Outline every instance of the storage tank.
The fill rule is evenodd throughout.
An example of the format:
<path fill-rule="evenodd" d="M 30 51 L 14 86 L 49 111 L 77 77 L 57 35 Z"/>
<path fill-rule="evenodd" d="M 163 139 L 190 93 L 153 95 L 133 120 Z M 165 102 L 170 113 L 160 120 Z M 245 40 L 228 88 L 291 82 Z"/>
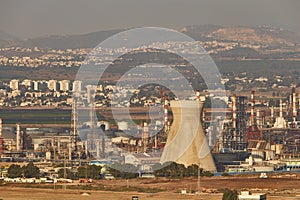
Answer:
<path fill-rule="evenodd" d="M 97 121 L 97 126 L 101 128 L 105 131 L 106 131 L 110 130 L 110 126 L 109 122 L 105 121 L 99 121 L 98 123 Z"/>

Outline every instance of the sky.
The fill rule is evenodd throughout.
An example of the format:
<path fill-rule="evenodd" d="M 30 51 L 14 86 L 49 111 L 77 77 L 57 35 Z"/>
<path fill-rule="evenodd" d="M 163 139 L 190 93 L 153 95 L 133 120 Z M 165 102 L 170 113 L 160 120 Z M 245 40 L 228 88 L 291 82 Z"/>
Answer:
<path fill-rule="evenodd" d="M 300 33 L 300 0 L 0 0 L 0 30 L 9 34 L 22 38 L 30 38 L 51 35 L 66 35 L 87 33 L 102 30 L 151 26 L 170 28 L 178 30 L 188 25 L 194 25 L 211 24 L 229 26 L 236 26 L 245 25 L 249 26 L 268 25 L 286 29 Z"/>

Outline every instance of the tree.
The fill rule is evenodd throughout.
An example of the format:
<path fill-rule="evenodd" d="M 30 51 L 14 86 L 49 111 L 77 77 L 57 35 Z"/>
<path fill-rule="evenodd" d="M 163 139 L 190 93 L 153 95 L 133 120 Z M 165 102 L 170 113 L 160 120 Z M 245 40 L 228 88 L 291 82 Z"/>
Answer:
<path fill-rule="evenodd" d="M 64 175 L 64 170 L 62 167 L 58 172 L 58 177 L 61 178 L 66 178 L 71 179 L 74 178 L 74 174 L 72 173 L 70 169 L 66 169 L 66 177 Z"/>
<path fill-rule="evenodd" d="M 133 178 L 137 178 L 138 176 L 138 168 L 131 164 L 120 164 L 116 163 L 109 167 L 109 172 L 116 178 L 129 179 Z"/>
<path fill-rule="evenodd" d="M 167 162 L 162 165 L 158 164 L 153 166 L 154 174 L 157 177 L 178 178 L 189 177 L 193 176 L 196 177 L 198 176 L 198 165 L 193 165 L 187 167 L 187 169 L 184 165 L 173 162 Z M 209 171 L 204 171 L 201 167 L 200 170 L 200 175 L 210 177 L 214 174 Z"/>
<path fill-rule="evenodd" d="M 238 200 L 238 195 L 236 190 L 225 189 L 223 192 L 223 195 L 222 200 Z"/>
<path fill-rule="evenodd" d="M 22 168 L 23 174 L 25 178 L 39 178 L 40 176 L 40 171 L 38 167 L 36 166 L 34 166 L 33 162 L 29 162 L 27 166 L 23 166 Z"/>
<path fill-rule="evenodd" d="M 78 169 L 77 176 L 80 178 L 85 178 L 100 179 L 101 177 L 100 178 L 101 168 L 103 167 L 99 166 L 93 165 L 88 165 L 85 167 L 79 167 Z"/>
<path fill-rule="evenodd" d="M 21 177 L 22 175 L 22 167 L 21 169 L 20 165 L 18 165 L 12 164 L 8 169 L 8 177 L 10 178 L 14 178 Z"/>

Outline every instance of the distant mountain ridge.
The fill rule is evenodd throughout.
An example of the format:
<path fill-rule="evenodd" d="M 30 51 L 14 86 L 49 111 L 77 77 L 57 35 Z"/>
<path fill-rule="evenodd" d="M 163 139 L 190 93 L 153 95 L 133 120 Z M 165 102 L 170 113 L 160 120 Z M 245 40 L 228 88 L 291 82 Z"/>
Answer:
<path fill-rule="evenodd" d="M 18 39 L 1 30 L 0 31 L 0 47 L 7 47 L 11 46 L 16 45 L 16 44 L 18 41 Z"/>
<path fill-rule="evenodd" d="M 208 41 L 206 40 L 228 41 L 232 41 L 245 43 L 250 44 L 259 44 L 273 46 L 278 46 L 283 45 L 292 46 L 296 44 L 300 44 L 300 34 L 290 31 L 278 28 L 270 27 L 269 26 L 251 27 L 243 26 L 227 27 L 212 25 L 197 25 L 195 26 L 191 26 L 185 27 L 182 31 L 186 34 L 197 40 L 201 40 Z"/>
<path fill-rule="evenodd" d="M 183 27 L 180 31 L 199 41 L 214 41 L 239 42 L 244 44 L 257 45 L 265 45 L 270 47 L 293 46 L 300 44 L 300 34 L 282 29 L 265 26 L 257 27 L 238 26 L 232 27 L 227 27 L 216 25 L 194 25 Z M 9 46 L 33 47 L 57 49 L 93 48 L 94 47 L 107 38 L 126 29 L 117 29 L 115 30 L 99 31 L 85 34 L 58 36 L 59 35 L 41 37 L 24 40 L 15 40 L 7 34 L 0 32 L 0 47 Z"/>
<path fill-rule="evenodd" d="M 92 48 L 94 47 L 107 38 L 115 34 L 125 30 L 126 29 L 117 29 L 115 30 L 99 31 L 85 34 L 60 36 L 56 35 L 52 36 L 35 38 L 23 41 L 21 45 L 25 47 L 34 47 L 36 46 L 40 48 L 62 49 L 66 49 L 87 48 Z"/>

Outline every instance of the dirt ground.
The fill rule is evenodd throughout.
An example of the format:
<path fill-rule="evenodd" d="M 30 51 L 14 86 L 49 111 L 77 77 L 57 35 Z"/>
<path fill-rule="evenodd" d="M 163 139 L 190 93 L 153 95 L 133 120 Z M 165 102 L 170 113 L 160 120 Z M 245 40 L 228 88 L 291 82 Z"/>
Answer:
<path fill-rule="evenodd" d="M 211 178 L 201 178 L 201 183 L 202 193 L 199 195 L 185 195 L 178 193 L 185 188 L 188 192 L 197 189 L 197 179 L 170 180 L 166 179 L 136 179 L 127 181 L 125 180 L 102 180 L 93 183 L 93 186 L 102 185 L 106 188 L 111 188 L 115 189 L 124 187 L 153 188 L 158 188 L 164 191 L 156 193 L 123 192 L 91 190 L 72 190 L 67 188 L 63 190 L 61 185 L 57 185 L 55 190 L 53 189 L 29 188 L 22 188 L 17 185 L 11 186 L 0 186 L 0 199 L 7 200 L 37 200 L 41 199 L 46 200 L 67 199 L 90 200 L 88 199 L 107 200 L 131 200 L 133 196 L 138 196 L 140 200 L 144 199 L 155 200 L 161 200 L 170 199 L 174 200 L 181 199 L 192 199 L 215 200 L 222 200 L 222 193 L 215 191 L 226 188 L 242 190 L 251 190 L 258 193 L 267 193 L 267 200 L 283 199 L 300 200 L 300 179 L 290 178 L 271 178 L 265 179 L 241 177 L 231 177 L 227 178 L 221 177 L 213 177 Z"/>

